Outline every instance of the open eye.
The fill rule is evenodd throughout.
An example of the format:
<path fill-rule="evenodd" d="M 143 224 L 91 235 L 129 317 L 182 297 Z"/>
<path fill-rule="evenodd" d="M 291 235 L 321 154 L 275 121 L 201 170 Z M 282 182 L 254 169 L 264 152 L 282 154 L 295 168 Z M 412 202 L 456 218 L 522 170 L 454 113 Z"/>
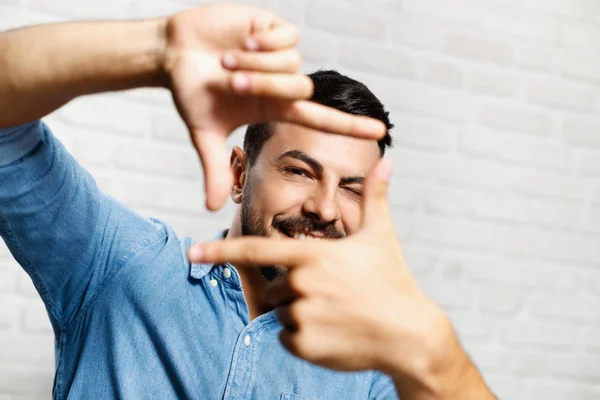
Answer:
<path fill-rule="evenodd" d="M 294 167 L 287 167 L 283 169 L 285 172 L 300 176 L 308 176 L 308 174 L 303 169 Z"/>

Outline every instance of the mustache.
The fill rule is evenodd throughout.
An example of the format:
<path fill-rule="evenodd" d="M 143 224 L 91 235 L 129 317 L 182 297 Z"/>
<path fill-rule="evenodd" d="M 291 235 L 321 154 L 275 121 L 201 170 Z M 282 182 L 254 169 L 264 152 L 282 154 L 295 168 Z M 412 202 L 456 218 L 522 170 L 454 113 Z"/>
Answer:
<path fill-rule="evenodd" d="M 338 239 L 346 236 L 335 228 L 335 222 L 330 222 L 323 224 L 302 216 L 294 217 L 284 217 L 276 216 L 273 220 L 272 227 L 281 230 L 289 232 L 292 231 L 319 232 L 326 238 Z"/>

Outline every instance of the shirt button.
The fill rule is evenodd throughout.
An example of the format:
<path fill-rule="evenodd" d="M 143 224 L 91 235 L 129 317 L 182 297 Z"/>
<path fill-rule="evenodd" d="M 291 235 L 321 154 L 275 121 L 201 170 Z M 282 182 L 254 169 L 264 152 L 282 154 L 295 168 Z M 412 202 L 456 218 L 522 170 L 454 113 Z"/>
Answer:
<path fill-rule="evenodd" d="M 214 287 L 217 286 L 218 282 L 216 281 L 218 280 L 212 279 L 208 282 L 210 282 L 210 285 Z"/>
<path fill-rule="evenodd" d="M 251 342 L 251 339 L 249 335 L 245 335 L 244 340 L 244 344 L 246 347 L 250 346 Z"/>
<path fill-rule="evenodd" d="M 229 268 L 225 267 L 223 270 L 223 276 L 226 280 L 227 279 L 231 277 L 231 270 Z"/>

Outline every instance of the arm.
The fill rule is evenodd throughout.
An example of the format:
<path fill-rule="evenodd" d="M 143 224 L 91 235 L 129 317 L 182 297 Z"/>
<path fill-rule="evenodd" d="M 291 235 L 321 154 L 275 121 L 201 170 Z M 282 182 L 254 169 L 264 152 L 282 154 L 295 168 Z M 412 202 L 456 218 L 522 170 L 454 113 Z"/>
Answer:
<path fill-rule="evenodd" d="M 431 329 L 424 332 L 421 339 L 424 350 L 422 360 L 413 360 L 409 363 L 401 352 L 394 352 L 394 344 L 387 343 L 390 347 L 381 350 L 380 354 L 388 359 L 383 363 L 387 372 L 393 379 L 398 394 L 402 400 L 495 400 L 496 398 L 487 386 L 484 380 L 475 366 L 460 344 L 448 319 L 441 309 L 427 299 L 423 300 L 428 304 L 423 304 L 421 312 L 428 316 Z M 399 341 L 403 339 L 401 332 L 395 342 L 397 347 Z M 408 369 L 409 364 L 414 367 Z"/>
<path fill-rule="evenodd" d="M 18 125 L 39 119 L 78 96 L 107 91 L 121 90 L 145 86 L 164 86 L 166 82 L 165 74 L 162 70 L 162 59 L 164 52 L 166 18 L 139 22 L 82 22 L 51 24 L 8 31 L 0 34 L 0 85 L 0 128 Z"/>
<path fill-rule="evenodd" d="M 300 58 L 294 47 L 299 39 L 297 29 L 273 14 L 256 8 L 230 4 L 210 4 L 163 19 L 126 22 L 84 22 L 47 25 L 9 31 L 0 35 L 0 129 L 38 119 L 80 95 L 145 86 L 163 86 L 171 89 L 176 106 L 187 126 L 204 167 L 208 208 L 219 209 L 227 198 L 231 180 L 226 138 L 236 128 L 249 123 L 268 121 L 283 121 L 299 123 L 312 128 L 367 138 L 379 138 L 386 132 L 381 122 L 364 117 L 350 115 L 306 101 L 312 94 L 312 82 L 307 76 L 299 74 Z"/>
<path fill-rule="evenodd" d="M 365 180 L 362 204 L 362 228 L 344 239 L 315 241 L 289 240 L 278 241 L 267 238 L 242 238 L 195 245 L 190 248 L 188 256 L 192 262 L 230 262 L 237 266 L 285 265 L 289 270 L 285 276 L 275 281 L 268 290 L 268 302 L 278 305 L 278 317 L 284 327 L 280 335 L 281 343 L 293 354 L 314 363 L 337 370 L 378 370 L 392 378 L 398 394 L 402 400 L 480 400 L 495 399 L 481 376 L 461 346 L 445 313 L 421 290 L 406 263 L 392 221 L 387 198 L 387 190 L 391 169 L 391 161 L 383 160 L 376 165 Z M 393 387 L 380 379 L 372 387 L 371 399 L 390 398 Z"/>

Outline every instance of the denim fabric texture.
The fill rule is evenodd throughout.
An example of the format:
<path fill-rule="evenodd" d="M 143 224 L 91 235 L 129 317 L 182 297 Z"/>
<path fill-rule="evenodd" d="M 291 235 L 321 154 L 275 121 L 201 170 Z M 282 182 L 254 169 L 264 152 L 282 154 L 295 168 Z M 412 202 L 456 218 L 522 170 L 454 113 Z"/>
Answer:
<path fill-rule="evenodd" d="M 142 217 L 99 190 L 92 176 L 71 156 L 43 122 L 37 121 L 26 125 L 0 131 L 0 233 L 14 257 L 31 278 L 45 305 L 55 334 L 56 375 L 53 390 L 53 399 L 231 399 L 332 400 L 397 399 L 395 390 L 388 376 L 373 371 L 339 372 L 312 365 L 288 353 L 279 343 L 278 334 L 281 327 L 272 311 L 250 321 L 238 273 L 233 266 L 190 264 L 185 255 L 192 242 L 191 238 L 179 238 L 170 226 L 161 221 Z"/>

